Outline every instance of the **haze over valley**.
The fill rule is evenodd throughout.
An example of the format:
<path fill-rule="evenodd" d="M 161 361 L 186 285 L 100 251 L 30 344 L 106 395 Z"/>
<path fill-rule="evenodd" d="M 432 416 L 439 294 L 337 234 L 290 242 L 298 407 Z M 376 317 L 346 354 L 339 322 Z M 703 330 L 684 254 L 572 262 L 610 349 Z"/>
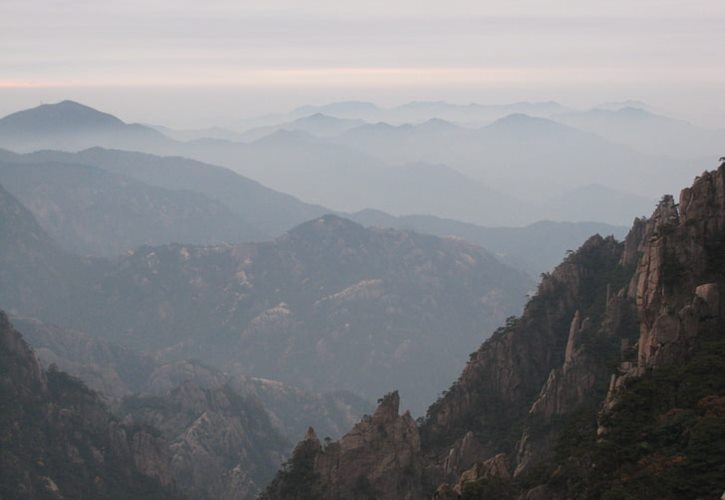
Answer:
<path fill-rule="evenodd" d="M 231 2 L 7 0 L 0 10 L 0 277 L 0 499 L 99 498 L 314 500 L 519 500 L 720 498 L 725 490 L 725 79 L 725 9 L 713 0 L 678 2 L 448 2 Z"/>

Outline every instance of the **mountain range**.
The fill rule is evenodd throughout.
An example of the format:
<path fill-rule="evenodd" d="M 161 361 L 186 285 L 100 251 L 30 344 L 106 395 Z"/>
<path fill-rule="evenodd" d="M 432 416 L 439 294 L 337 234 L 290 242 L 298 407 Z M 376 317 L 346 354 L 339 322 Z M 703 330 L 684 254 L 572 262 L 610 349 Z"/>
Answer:
<path fill-rule="evenodd" d="M 0 150 L 0 181 L 34 216 L 41 225 L 65 250 L 82 255 L 111 257 L 125 253 L 139 245 L 157 245 L 178 242 L 206 245 L 271 239 L 300 223 L 328 212 L 324 207 L 305 204 L 288 195 L 273 191 L 223 168 L 175 157 L 160 157 L 146 154 L 94 148 L 76 153 L 49 151 L 20 155 Z M 462 237 L 491 250 L 510 265 L 523 270 L 534 276 L 551 269 L 566 250 L 578 246 L 590 233 L 621 234 L 622 229 L 589 222 L 571 223 L 546 223 L 547 230 L 555 232 L 557 238 L 548 238 L 546 251 L 530 243 L 542 234 L 537 225 L 519 228 L 488 228 L 430 216 L 408 216 L 397 218 L 380 211 L 367 210 L 356 214 L 341 214 L 367 225 L 386 227 L 406 227 L 422 233 Z M 461 179 L 447 188 L 453 196 L 457 188 L 461 212 L 471 212 L 483 199 L 477 189 Z M 427 193 L 416 179 L 415 171 L 438 170 L 445 173 L 445 167 L 420 165 L 401 178 L 410 180 L 412 186 L 420 186 L 415 204 L 423 211 L 435 193 Z M 381 189 L 377 196 L 383 207 L 396 200 L 381 181 Z M 589 200 L 599 200 L 611 195 L 605 189 L 589 195 Z M 487 196 L 483 202 L 503 206 L 499 197 Z M 514 240 L 503 235 L 520 234 Z M 607 203 L 597 203 L 604 211 Z"/>
<path fill-rule="evenodd" d="M 245 132 L 212 129 L 179 131 L 130 123 L 71 101 L 12 114 L 0 120 L 0 145 L 16 151 L 0 150 L 0 498 L 147 498 L 254 499 L 420 499 L 717 498 L 725 481 L 725 371 L 722 294 L 725 281 L 725 166 L 701 174 L 678 198 L 663 196 L 650 217 L 633 218 L 655 207 L 653 192 L 691 174 L 692 155 L 712 153 L 721 135 L 658 115 L 637 103 L 613 103 L 584 113 L 549 102 L 490 106 L 421 102 L 385 109 L 363 101 L 304 107 Z"/>
<path fill-rule="evenodd" d="M 566 252 L 579 247 L 592 234 L 612 235 L 618 238 L 624 238 L 628 228 L 621 226 L 611 226 L 606 224 L 586 222 L 581 223 L 542 221 L 523 227 L 485 227 L 429 216 L 417 215 L 394 217 L 381 211 L 370 210 L 351 214 L 350 219 L 367 226 L 390 227 L 412 230 L 422 233 L 446 237 L 458 237 L 487 249 L 511 266 L 523 270 L 533 277 L 549 271 L 559 263 Z"/>
<path fill-rule="evenodd" d="M 92 334 L 168 360 L 197 359 L 232 372 L 277 379 L 320 392 L 347 390 L 366 398 L 381 391 L 394 378 L 401 380 L 407 404 L 419 412 L 425 399 L 436 393 L 465 361 L 465 353 L 494 325 L 517 310 L 532 282 L 525 274 L 509 267 L 479 247 L 460 241 L 389 229 L 366 228 L 331 214 L 304 224 L 271 242 L 213 246 L 171 245 L 141 247 L 128 254 L 111 260 L 78 258 L 61 250 L 29 213 L 8 192 L 3 192 L 3 221 L 14 229 L 1 235 L 5 264 L 0 272 L 0 296 L 5 308 L 18 315 L 30 316 Z"/>
<path fill-rule="evenodd" d="M 619 109 L 595 109 L 583 112 L 571 112 L 552 117 L 557 121 L 598 135 L 614 142 L 628 145 L 644 153 L 669 156 L 690 161 L 698 158 L 717 157 L 720 153 L 725 136 L 725 130 L 711 130 L 703 129 L 683 120 L 679 120 L 656 114 L 640 107 L 627 106 Z"/>
<path fill-rule="evenodd" d="M 126 127 L 139 128 L 114 119 L 115 133 L 100 138 L 86 133 L 89 108 L 73 103 L 65 102 L 16 113 L 1 120 L 0 145 L 15 151 L 52 148 L 73 151 L 96 146 L 139 151 L 162 156 L 181 156 L 209 164 L 221 165 L 276 189 L 336 211 L 357 211 L 372 208 L 400 215 L 422 213 L 484 225 L 516 225 L 532 223 L 543 218 L 566 221 L 594 220 L 623 225 L 650 210 L 659 192 L 670 189 L 692 176 L 693 162 L 673 159 L 663 154 L 647 153 L 547 119 L 518 114 L 510 115 L 484 127 L 468 128 L 436 118 L 417 125 L 366 124 L 355 126 L 358 122 L 315 114 L 272 126 L 268 134 L 248 143 L 207 137 L 181 143 L 147 127 L 150 133 L 138 140 L 122 131 Z M 603 197 L 585 204 L 568 194 L 593 185 L 619 198 L 615 211 Z M 56 115 L 67 115 L 64 128 L 45 130 L 43 122 L 57 120 Z M 109 120 L 101 112 L 98 121 Z M 34 133 L 31 124 L 36 122 L 38 131 Z M 450 191 L 465 193 L 461 198 Z M 265 133 L 258 130 L 252 137 Z"/>
<path fill-rule="evenodd" d="M 6 183 L 11 190 L 17 182 L 29 182 L 19 164 L 28 164 L 28 174 L 40 165 L 54 164 L 56 175 L 73 177 L 73 181 L 53 186 L 55 190 L 76 186 L 93 199 L 95 210 L 112 211 L 114 217 L 124 218 L 127 211 L 140 210 L 129 207 L 123 211 L 101 207 L 107 200 L 99 196 L 100 185 L 131 188 L 145 193 L 146 203 L 160 205 L 168 204 L 168 198 L 175 198 L 177 205 L 201 218 L 206 217 L 206 222 L 196 225 L 197 234 L 186 233 L 189 239 L 171 240 L 162 237 L 169 228 L 156 227 L 157 237 L 139 243 L 169 242 L 173 241 L 211 243 L 207 236 L 217 228 L 217 235 L 226 235 L 221 241 L 234 242 L 264 239 L 281 234 L 295 225 L 328 212 L 325 208 L 305 203 L 289 195 L 274 191 L 224 168 L 177 157 L 162 157 L 140 153 L 93 148 L 75 153 L 47 150 L 22 155 L 0 150 L 0 161 L 9 171 Z M 28 195 L 27 205 L 32 207 L 44 201 L 19 188 L 14 194 L 24 200 Z M 90 200 L 76 200 L 66 191 L 67 202 L 89 204 Z M 194 225 L 193 221 L 181 221 L 178 214 L 175 221 L 182 225 Z M 96 175 L 86 176 L 73 173 L 83 169 Z M 175 218 L 173 210 L 166 210 L 165 218 Z M 107 235 L 110 242 L 123 235 Z M 135 221 L 144 226 L 153 221 Z"/>

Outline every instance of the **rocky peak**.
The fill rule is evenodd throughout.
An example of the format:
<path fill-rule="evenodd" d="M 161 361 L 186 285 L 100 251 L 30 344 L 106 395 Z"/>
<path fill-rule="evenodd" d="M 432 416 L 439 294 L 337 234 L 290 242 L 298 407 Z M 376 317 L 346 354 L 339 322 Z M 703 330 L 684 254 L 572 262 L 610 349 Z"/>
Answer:
<path fill-rule="evenodd" d="M 319 439 L 315 431 L 312 427 L 309 427 L 304 436 L 303 441 L 307 441 L 319 444 Z"/>
<path fill-rule="evenodd" d="M 398 391 L 394 391 L 387 394 L 379 400 L 379 404 L 373 414 L 372 418 L 373 422 L 380 423 L 390 422 L 398 418 L 399 414 L 399 409 L 400 399 Z"/>
<path fill-rule="evenodd" d="M 643 217 L 634 218 L 633 224 L 624 241 L 624 248 L 621 261 L 620 262 L 623 267 L 629 267 L 635 265 L 639 259 L 641 254 L 641 247 L 644 238 L 647 225 L 647 219 Z"/>
<path fill-rule="evenodd" d="M 695 180 L 692 187 L 686 188 L 681 191 L 679 201 L 680 216 L 683 224 L 691 223 L 700 225 L 704 229 L 706 225 L 709 232 L 723 231 L 723 221 L 725 221 L 725 163 L 716 170 L 711 172 L 705 172 Z"/>
<path fill-rule="evenodd" d="M 521 318 L 500 329 L 476 351 L 460 377 L 443 398 L 431 406 L 421 432 L 427 445 L 437 447 L 437 443 L 445 443 L 449 446 L 472 429 L 482 442 L 483 448 L 493 455 L 496 450 L 511 449 L 516 443 L 504 441 L 512 435 L 501 432 L 502 428 L 521 424 L 530 406 L 554 368 L 560 368 L 565 359 L 567 342 L 572 337 L 570 356 L 573 352 L 574 338 L 581 327 L 580 320 L 576 320 L 576 332 L 572 336 L 572 321 L 577 311 L 590 308 L 595 300 L 604 305 L 606 298 L 606 284 L 600 276 L 616 266 L 621 257 L 622 246 L 613 239 L 595 235 L 585 242 L 579 250 L 571 255 L 550 274 L 544 277 L 535 296 L 527 305 Z"/>
<path fill-rule="evenodd" d="M 322 447 L 312 429 L 308 430 L 304 440 L 299 443 L 288 465 L 289 469 L 277 477 L 262 498 L 286 498 L 284 493 L 291 488 L 310 492 L 315 498 L 326 499 L 350 498 L 361 499 L 373 497 L 383 500 L 420 498 L 422 493 L 423 473 L 420 439 L 416 425 L 409 412 L 399 415 L 399 394 L 396 390 L 384 396 L 372 416 L 366 416 L 338 441 Z M 295 486 L 295 481 L 304 476 L 304 482 Z"/>
<path fill-rule="evenodd" d="M 696 311 L 698 306 L 696 290 L 698 286 L 715 281 L 710 288 L 712 299 L 716 296 L 725 277 L 725 263 L 722 256 L 725 251 L 725 166 L 721 166 L 717 171 L 704 173 L 696 179 L 692 186 L 681 191 L 679 210 L 671 196 L 664 196 L 647 225 L 642 245 L 642 256 L 628 290 L 636 301 L 640 318 L 640 333 L 638 364 L 640 369 L 654 366 L 658 361 L 669 362 L 687 349 L 688 340 L 696 335 L 700 319 Z"/>

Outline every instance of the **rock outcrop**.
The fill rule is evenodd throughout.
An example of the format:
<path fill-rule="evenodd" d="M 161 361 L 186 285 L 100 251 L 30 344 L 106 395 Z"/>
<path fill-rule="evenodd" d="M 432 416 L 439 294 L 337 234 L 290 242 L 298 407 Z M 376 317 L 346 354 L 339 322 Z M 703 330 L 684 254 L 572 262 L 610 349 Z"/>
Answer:
<path fill-rule="evenodd" d="M 337 442 L 321 445 L 313 430 L 309 430 L 303 441 L 296 449 L 290 462 L 293 474 L 298 474 L 301 469 L 309 470 L 308 482 L 302 486 L 305 491 L 313 492 L 316 498 L 333 500 L 341 498 L 360 499 L 374 498 L 385 499 L 408 499 L 419 498 L 423 493 L 420 487 L 424 476 L 420 437 L 415 423 L 409 413 L 399 414 L 400 397 L 396 391 L 383 398 L 372 416 L 366 416 Z M 291 479 L 283 477 L 272 483 L 262 498 L 284 498 Z"/>
<path fill-rule="evenodd" d="M 136 396 L 127 398 L 118 410 L 127 425 L 146 425 L 159 429 L 163 438 L 168 442 L 169 469 L 180 491 L 191 498 L 206 499 L 254 499 L 263 486 L 270 481 L 283 460 L 288 449 L 288 443 L 273 426 L 265 410 L 256 400 L 241 396 L 228 385 L 211 388 L 203 388 L 188 381 L 162 396 Z"/>

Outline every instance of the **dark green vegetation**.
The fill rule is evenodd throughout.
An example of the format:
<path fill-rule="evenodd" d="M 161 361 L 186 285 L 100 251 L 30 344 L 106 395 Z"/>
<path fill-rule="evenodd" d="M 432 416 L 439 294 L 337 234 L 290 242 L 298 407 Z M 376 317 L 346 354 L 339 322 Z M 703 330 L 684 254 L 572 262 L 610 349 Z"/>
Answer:
<path fill-rule="evenodd" d="M 563 426 L 564 431 L 556 442 L 554 458 L 530 473 L 513 481 L 487 480 L 466 484 L 463 497 L 473 499 L 510 498 L 534 485 L 546 484 L 565 498 L 584 498 L 608 500 L 682 499 L 719 499 L 725 488 L 725 368 L 725 341 L 719 335 L 699 339 L 688 361 L 680 365 L 671 365 L 651 370 L 642 377 L 628 382 L 615 406 L 604 414 L 600 424 L 606 428 L 606 435 L 597 438 L 596 407 L 584 407 L 568 416 Z M 508 495 L 501 496 L 501 491 L 510 491 Z"/>
<path fill-rule="evenodd" d="M 41 371 L 32 353 L 18 333 L 13 330 L 4 313 L 0 312 L 0 498 L 57 498 L 59 493 L 65 498 L 91 499 L 102 498 L 124 499 L 131 498 L 172 498 L 172 492 L 162 487 L 158 480 L 140 470 L 135 463 L 134 454 L 146 452 L 150 461 L 155 457 L 155 438 L 144 428 L 125 427 L 107 411 L 96 395 L 75 378 L 57 370 Z"/>
<path fill-rule="evenodd" d="M 690 359 L 684 364 L 656 368 L 639 379 L 629 382 L 612 411 L 605 414 L 601 424 L 607 428 L 607 434 L 597 441 L 591 426 L 572 426 L 560 441 L 557 452 L 561 468 L 550 481 L 562 487 L 570 496 L 619 500 L 651 498 L 673 499 L 684 498 L 719 498 L 725 487 L 725 342 L 718 337 L 699 339 Z"/>
<path fill-rule="evenodd" d="M 284 463 L 276 478 L 259 499 L 273 498 L 283 500 L 317 500 L 320 496 L 320 492 L 316 490 L 319 483 L 319 476 L 314 469 L 314 461 L 319 452 L 319 446 L 311 440 L 305 440 L 297 445 L 290 460 Z"/>

